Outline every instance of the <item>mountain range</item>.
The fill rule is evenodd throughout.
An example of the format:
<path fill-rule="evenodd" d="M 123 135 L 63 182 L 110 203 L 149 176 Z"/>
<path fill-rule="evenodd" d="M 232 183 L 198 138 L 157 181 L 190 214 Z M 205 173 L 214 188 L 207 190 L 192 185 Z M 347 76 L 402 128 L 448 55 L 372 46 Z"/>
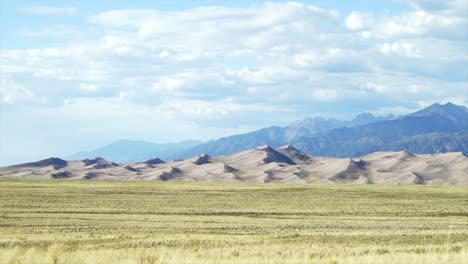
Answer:
<path fill-rule="evenodd" d="M 335 119 L 326 119 L 321 117 L 307 118 L 296 122 L 289 126 L 284 127 L 274 126 L 247 133 L 225 137 L 209 142 L 200 144 L 193 147 L 170 156 L 173 159 L 182 159 L 191 157 L 202 153 L 206 153 L 217 156 L 221 155 L 225 155 L 248 149 L 254 148 L 261 145 L 269 145 L 274 147 L 278 147 L 284 145 L 289 144 L 304 136 L 318 135 L 326 133 L 336 128 L 345 127 L 350 127 L 389 119 L 393 118 L 393 115 L 382 117 L 376 117 L 369 113 L 365 113 L 358 116 L 350 121 L 343 121 Z"/>
<path fill-rule="evenodd" d="M 383 117 L 376 117 L 368 113 L 364 113 L 349 121 L 316 117 L 303 119 L 285 127 L 273 126 L 247 133 L 224 137 L 206 142 L 196 141 L 187 141 L 178 143 L 158 144 L 141 141 L 122 140 L 89 152 L 83 152 L 66 157 L 68 159 L 77 159 L 98 156 L 117 162 L 131 162 L 158 157 L 168 160 L 186 159 L 204 153 L 215 156 L 220 156 L 254 148 L 261 145 L 268 145 L 275 147 L 289 144 L 307 153 L 324 156 L 337 157 L 352 157 L 364 155 L 377 151 L 399 151 L 406 150 L 415 153 L 468 152 L 468 108 L 450 103 L 442 105 L 435 104 L 414 113 L 397 117 L 390 115 Z"/>
<path fill-rule="evenodd" d="M 120 140 L 92 151 L 86 151 L 63 157 L 66 159 L 73 160 L 99 156 L 115 162 L 134 162 L 157 157 L 167 160 L 174 159 L 185 159 L 203 153 L 209 153 L 212 155 L 224 155 L 244 150 L 266 144 L 276 147 L 287 144 L 294 139 L 303 136 L 321 134 L 336 128 L 343 127 L 349 127 L 374 122 L 391 119 L 394 115 L 390 115 L 383 117 L 376 117 L 368 113 L 364 113 L 349 121 L 344 121 L 336 119 L 326 119 L 322 117 L 306 118 L 285 127 L 274 126 L 243 134 L 235 135 L 205 142 L 199 141 L 185 141 L 176 143 L 158 144 L 146 141 Z"/>
<path fill-rule="evenodd" d="M 86 151 L 67 156 L 64 158 L 69 160 L 80 159 L 99 156 L 112 161 L 125 163 L 126 162 L 134 162 L 152 158 L 153 157 L 159 157 L 166 159 L 170 156 L 187 149 L 193 147 L 202 143 L 202 141 L 185 141 L 174 143 L 159 144 L 145 141 L 127 140 L 120 140 L 92 151 Z"/>
<path fill-rule="evenodd" d="M 458 106 L 451 103 L 444 104 L 446 105 L 435 104 L 416 112 L 395 119 L 382 121 L 351 127 L 346 127 L 334 129 L 322 135 L 307 135 L 296 139 L 291 142 L 292 145 L 306 152 L 321 155 L 339 157 L 351 157 L 363 155 L 377 151 L 392 151 L 407 150 L 418 153 L 452 152 L 457 151 L 468 152 L 468 146 L 466 142 L 468 130 L 468 109 L 462 106 Z"/>

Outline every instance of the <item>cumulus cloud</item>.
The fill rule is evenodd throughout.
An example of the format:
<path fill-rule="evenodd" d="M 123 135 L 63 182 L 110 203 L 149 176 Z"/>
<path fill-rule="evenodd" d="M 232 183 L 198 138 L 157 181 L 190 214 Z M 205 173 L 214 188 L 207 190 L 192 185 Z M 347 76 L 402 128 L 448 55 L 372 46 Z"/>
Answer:
<path fill-rule="evenodd" d="M 86 97 L 91 95 L 103 97 L 118 96 L 138 103 L 159 104 L 165 100 L 176 98 L 212 101 L 231 97 L 239 102 L 252 101 L 287 104 L 295 100 L 330 101 L 353 97 L 353 93 L 358 94 L 377 76 L 388 76 L 386 86 L 413 78 L 412 83 L 419 83 L 423 78 L 436 77 L 446 75 L 456 81 L 461 81 L 466 70 L 466 50 L 461 39 L 465 35 L 458 25 L 466 17 L 445 15 L 441 12 L 434 12 L 421 2 L 414 2 L 416 10 L 395 15 L 352 11 L 348 16 L 340 17 L 338 12 L 296 2 L 256 4 L 246 8 L 222 7 L 203 7 L 180 11 L 138 10 L 113 10 L 94 15 L 87 20 L 93 25 L 103 26 L 103 35 L 96 39 L 90 39 L 58 48 L 15 50 L 6 50 L 1 55 L 5 65 L 11 69 L 20 67 L 28 69 L 20 73 L 27 78 L 19 79 L 19 73 L 12 72 L 8 75 L 18 82 L 37 83 L 34 92 L 50 98 L 50 102 L 60 102 L 69 97 Z M 257 63 L 236 69 L 226 67 L 225 61 L 246 59 Z M 39 32 L 22 32 L 31 35 L 44 35 L 51 31 L 47 28 Z M 71 34 L 64 25 L 55 28 Z M 457 67 L 462 70 L 457 73 L 451 70 Z M 266 92 L 276 96 L 265 96 Z M 401 72 L 408 73 L 403 78 Z"/>
<path fill-rule="evenodd" d="M 458 39 L 460 40 L 468 38 L 468 29 L 466 26 L 468 23 L 468 1 L 464 0 L 460 1 L 422 1 L 408 1 L 418 9 L 408 12 L 403 12 L 397 15 L 379 14 L 364 12 L 353 12 L 347 16 L 346 21 L 347 28 L 361 31 L 361 37 L 369 39 L 380 39 L 411 38 L 424 37 L 446 39 Z"/>
<path fill-rule="evenodd" d="M 406 2 L 407 2 L 413 5 L 416 9 L 429 11 L 430 12 L 439 13 L 449 15 L 455 15 L 466 16 L 468 12 L 468 0 L 449 0 L 445 1 L 433 0 L 400 0 Z"/>
<path fill-rule="evenodd" d="M 37 97 L 34 92 L 14 80 L 5 79 L 1 78 L 0 81 L 0 103 L 5 104 L 9 104 L 9 105 L 21 103 L 33 104 L 38 103 L 47 103 L 47 99 L 45 96 Z"/>
<path fill-rule="evenodd" d="M 348 16 L 345 21 L 345 24 L 349 29 L 354 30 L 360 30 L 369 28 L 374 22 L 375 18 L 373 14 L 368 12 L 366 12 L 352 11 Z"/>
<path fill-rule="evenodd" d="M 19 33 L 25 36 L 30 37 L 76 37 L 82 35 L 80 31 L 76 29 L 62 24 L 57 24 L 59 25 L 55 25 L 48 27 L 47 27 L 40 31 L 32 31 L 27 29 L 23 29 L 19 31 Z"/>
<path fill-rule="evenodd" d="M 18 9 L 22 12 L 31 14 L 46 15 L 73 15 L 77 13 L 78 9 L 75 7 L 61 7 L 41 6 L 29 6 Z"/>
<path fill-rule="evenodd" d="M 127 128 L 128 124 L 162 132 L 160 139 L 164 140 L 168 130 L 161 130 L 157 122 L 165 122 L 168 127 L 183 123 L 204 135 L 215 137 L 216 133 L 208 133 L 209 128 L 216 132 L 235 131 L 239 127 L 250 128 L 264 125 L 285 124 L 292 119 L 327 110 L 329 115 L 338 115 L 348 106 L 358 112 L 373 110 L 379 112 L 395 109 L 400 112 L 421 107 L 416 101 L 449 100 L 461 96 L 466 104 L 468 63 L 466 23 L 468 15 L 460 11 L 466 1 L 453 1 L 407 0 L 415 9 L 396 14 L 355 11 L 345 14 L 297 2 L 256 4 L 248 7 L 204 7 L 175 11 L 165 11 L 148 9 L 128 10 L 112 10 L 92 15 L 86 20 L 93 35 L 83 35 L 79 42 L 71 38 L 69 43 L 43 48 L 1 50 L 0 57 L 2 80 L 0 105 L 21 109 L 32 106 L 40 108 L 48 119 L 68 117 L 87 122 L 74 124 L 90 126 L 104 122 L 112 123 L 105 131 L 118 130 L 137 133 Z M 49 37 L 74 35 L 73 29 L 66 25 L 48 26 L 40 31 L 22 30 L 23 35 Z M 132 113 L 137 118 L 154 120 L 154 123 L 130 121 Z M 99 113 L 76 115 L 82 107 Z M 36 13 L 61 12 L 53 9 L 36 9 Z M 77 9 L 60 10 L 67 14 L 75 13 Z M 125 121 L 119 122 L 107 121 L 117 117 Z M 141 138 L 155 140 L 148 133 Z M 341 107 L 329 107 L 337 102 Z M 180 134 L 177 139 L 188 138 Z M 126 137 L 123 133 L 115 136 Z"/>
<path fill-rule="evenodd" d="M 405 56 L 411 58 L 422 58 L 421 51 L 417 49 L 413 43 L 406 42 L 398 43 L 400 42 L 392 43 L 384 43 L 379 45 L 379 51 L 386 55 L 401 56 Z"/>

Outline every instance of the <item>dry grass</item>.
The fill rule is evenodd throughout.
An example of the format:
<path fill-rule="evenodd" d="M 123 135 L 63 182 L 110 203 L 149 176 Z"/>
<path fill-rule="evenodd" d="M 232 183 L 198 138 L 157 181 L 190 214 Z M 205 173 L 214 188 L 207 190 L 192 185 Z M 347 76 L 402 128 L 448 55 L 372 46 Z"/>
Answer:
<path fill-rule="evenodd" d="M 467 263 L 468 255 L 467 186 L 420 186 L 241 184 L 182 182 L 132 182 L 25 180 L 0 179 L 0 263 L 224 263 L 455 263 Z"/>

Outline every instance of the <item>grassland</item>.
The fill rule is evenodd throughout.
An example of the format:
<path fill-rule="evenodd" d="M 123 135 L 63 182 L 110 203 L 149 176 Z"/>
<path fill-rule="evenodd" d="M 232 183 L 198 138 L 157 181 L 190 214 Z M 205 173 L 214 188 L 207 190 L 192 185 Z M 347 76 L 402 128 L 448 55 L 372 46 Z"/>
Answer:
<path fill-rule="evenodd" d="M 234 184 L 187 182 L 145 182 L 33 180 L 0 179 L 0 263 L 159 263 L 328 263 L 468 263 L 468 191 L 466 186 L 395 186 L 373 185 L 301 185 L 279 184 Z"/>

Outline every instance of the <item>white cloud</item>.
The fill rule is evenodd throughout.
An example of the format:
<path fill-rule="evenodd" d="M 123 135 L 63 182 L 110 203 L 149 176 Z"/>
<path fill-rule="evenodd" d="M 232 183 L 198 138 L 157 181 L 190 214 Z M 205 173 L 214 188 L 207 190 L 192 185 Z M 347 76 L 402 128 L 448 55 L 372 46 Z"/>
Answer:
<path fill-rule="evenodd" d="M 413 5 L 416 9 L 448 15 L 455 15 L 466 16 L 468 13 L 468 0 L 448 0 L 444 1 L 436 0 L 402 0 L 400 1 L 408 2 Z"/>
<path fill-rule="evenodd" d="M 77 13 L 78 9 L 75 7 L 61 7 L 41 6 L 28 6 L 26 7 L 20 8 L 20 11 L 26 13 L 44 15 L 73 15 Z"/>
<path fill-rule="evenodd" d="M 172 98 L 179 98 L 212 101 L 229 97 L 239 101 L 253 101 L 288 104 L 297 100 L 327 101 L 354 98 L 353 93 L 370 92 L 380 93 L 391 88 L 380 89 L 366 87 L 368 83 L 381 85 L 376 78 L 385 80 L 385 87 L 394 87 L 406 80 L 416 85 L 429 76 L 437 77 L 446 74 L 456 81 L 461 81 L 468 56 L 459 56 L 466 50 L 458 39 L 440 39 L 440 35 L 435 34 L 436 39 L 427 42 L 427 36 L 415 34 L 408 40 L 404 29 L 395 34 L 390 30 L 380 32 L 379 29 L 391 27 L 392 23 L 398 26 L 424 28 L 430 36 L 434 17 L 451 21 L 451 17 L 419 9 L 394 16 L 359 12 L 354 12 L 340 21 L 337 12 L 299 3 L 259 3 L 248 8 L 218 7 L 205 7 L 179 11 L 137 10 L 118 10 L 105 12 L 91 17 L 90 22 L 104 25 L 104 35 L 97 39 L 90 39 L 63 47 L 53 48 L 3 51 L 2 60 L 6 67 L 27 69 L 29 75 L 15 80 L 58 88 L 33 88 L 35 93 L 49 97 L 51 102 L 60 102 L 69 97 L 89 97 L 92 90 L 94 96 L 111 97 L 123 95 L 126 100 L 149 104 L 158 104 Z M 237 58 L 255 61 L 256 65 L 244 67 L 237 70 L 226 68 L 223 62 Z M 368 32 L 370 37 L 378 37 L 373 40 L 362 39 L 362 32 Z M 445 26 L 452 31 L 458 30 L 455 25 L 449 23 Z M 460 73 L 450 70 L 459 65 L 462 69 Z M 403 90 L 398 92 L 410 93 L 416 89 Z M 402 77 L 401 72 L 407 72 L 409 77 Z M 353 30 L 348 32 L 343 25 Z M 379 41 L 384 36 L 391 38 Z"/>
<path fill-rule="evenodd" d="M 47 27 L 40 31 L 32 31 L 27 29 L 23 29 L 19 31 L 19 33 L 25 36 L 30 37 L 48 37 L 46 36 L 53 37 L 77 37 L 82 35 L 82 33 L 78 30 L 74 28 L 61 24 L 57 24 L 59 25 L 55 25 L 48 27 Z"/>
<path fill-rule="evenodd" d="M 468 36 L 468 30 L 466 26 L 468 23 L 468 16 L 465 14 L 461 16 L 430 11 L 421 9 L 409 12 L 404 12 L 395 16 L 384 14 L 380 15 L 360 12 L 353 12 L 347 17 L 346 22 L 347 27 L 352 30 L 361 30 L 363 38 L 389 39 L 405 37 L 404 38 L 426 37 L 446 39 L 466 39 Z"/>
<path fill-rule="evenodd" d="M 320 89 L 312 89 L 311 93 L 311 97 L 316 100 L 323 101 L 334 101 L 337 99 L 338 95 L 339 92 L 337 90 L 333 89 L 324 89 L 318 88 Z"/>
<path fill-rule="evenodd" d="M 90 83 L 80 83 L 80 89 L 87 91 L 94 92 L 98 90 L 99 88 L 100 87 L 96 84 Z"/>
<path fill-rule="evenodd" d="M 90 18 L 91 22 L 115 27 L 128 26 L 134 27 L 138 32 L 137 36 L 148 41 L 157 39 L 160 45 L 168 45 L 170 40 L 170 46 L 178 50 L 192 50 L 194 55 L 201 55 L 201 51 L 220 52 L 237 49 L 269 48 L 272 39 L 282 42 L 286 40 L 292 35 L 301 35 L 315 32 L 322 24 L 338 22 L 335 12 L 329 11 L 299 3 L 289 2 L 291 3 L 267 3 L 246 8 L 216 7 L 204 7 L 188 10 L 167 12 L 152 10 L 118 10 L 101 13 Z M 212 45 L 215 39 L 217 45 Z"/>
<path fill-rule="evenodd" d="M 404 42 L 400 43 L 396 42 L 394 43 L 384 43 L 379 45 L 379 49 L 383 54 L 388 55 L 392 55 L 403 56 L 411 58 L 421 58 L 421 51 L 417 49 L 413 43 Z"/>
<path fill-rule="evenodd" d="M 42 104 L 47 103 L 47 98 L 44 96 L 38 96 L 32 91 L 16 81 L 5 78 L 0 78 L 0 103 L 9 105 L 21 103 L 31 104 L 35 104 L 39 103 Z"/>
<path fill-rule="evenodd" d="M 397 116 L 404 115 L 420 110 L 423 107 L 414 108 L 410 108 L 403 106 L 394 106 L 390 107 L 381 107 L 375 110 L 370 110 L 369 112 L 377 116 L 385 116 L 389 114 L 393 114 Z"/>
<path fill-rule="evenodd" d="M 446 4 L 440 10 L 434 7 L 435 1 L 424 2 L 414 0 L 415 10 L 393 14 L 353 12 L 342 18 L 337 12 L 299 3 L 264 3 L 243 8 L 221 7 L 197 8 L 179 11 L 139 10 L 115 10 L 96 14 L 89 18 L 89 30 L 94 33 L 55 47 L 1 50 L 0 57 L 2 85 L 0 106 L 11 109 L 38 108 L 51 125 L 54 119 L 60 120 L 72 127 L 90 130 L 85 132 L 91 135 L 93 130 L 103 138 L 107 132 L 117 138 L 130 134 L 149 140 L 170 141 L 203 135 L 214 137 L 228 131 L 236 131 L 237 127 L 251 127 L 276 124 L 282 120 L 328 110 L 330 115 L 349 111 L 349 107 L 361 112 L 369 109 L 383 112 L 394 110 L 396 114 L 419 107 L 415 102 L 436 100 L 445 101 L 460 97 L 456 102 L 466 102 L 468 86 L 468 55 L 466 51 L 467 36 L 465 32 L 466 16 L 453 9 L 456 5 Z M 74 35 L 66 26 L 50 26 L 41 31 L 22 31 L 24 35 L 50 37 Z M 12 110 L 19 119 L 28 117 Z M 107 127 L 98 127 L 99 123 L 112 124 Z M 162 131 L 157 134 L 138 131 Z M 69 117 L 75 121 L 62 121 Z M 404 108 L 390 108 L 399 105 Z"/>
<path fill-rule="evenodd" d="M 373 23 L 375 19 L 373 14 L 372 13 L 364 12 L 353 11 L 345 20 L 345 24 L 349 29 L 354 30 L 360 30 L 369 28 Z"/>
<path fill-rule="evenodd" d="M 365 90 L 381 93 L 388 91 L 388 87 L 387 89 L 384 85 L 372 83 L 364 83 L 361 88 Z"/>
<path fill-rule="evenodd" d="M 430 92 L 433 88 L 429 86 L 425 85 L 413 84 L 408 86 L 408 92 L 412 94 L 420 94 L 424 92 Z"/>

